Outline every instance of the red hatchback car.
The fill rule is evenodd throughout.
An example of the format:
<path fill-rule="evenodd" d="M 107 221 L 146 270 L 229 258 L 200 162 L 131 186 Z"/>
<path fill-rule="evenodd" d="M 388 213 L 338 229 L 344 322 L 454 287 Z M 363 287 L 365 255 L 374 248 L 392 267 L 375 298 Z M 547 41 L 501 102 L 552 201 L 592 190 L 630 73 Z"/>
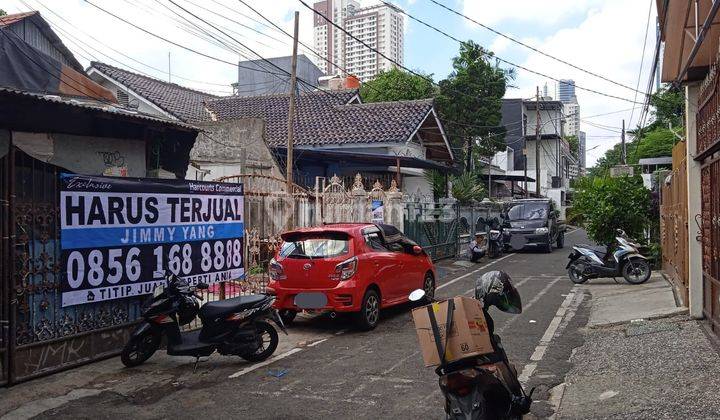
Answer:
<path fill-rule="evenodd" d="M 416 244 L 391 225 L 358 223 L 354 224 L 333 224 L 290 231 L 281 235 L 283 242 L 269 266 L 271 280 L 268 286 L 268 292 L 277 296 L 275 305 L 285 321 L 291 322 L 299 311 L 308 310 L 336 313 L 354 313 L 360 328 L 367 330 L 375 328 L 379 320 L 380 309 L 407 302 L 410 292 L 417 289 L 424 289 L 427 302 L 434 297 L 436 273 L 430 257 Z"/>

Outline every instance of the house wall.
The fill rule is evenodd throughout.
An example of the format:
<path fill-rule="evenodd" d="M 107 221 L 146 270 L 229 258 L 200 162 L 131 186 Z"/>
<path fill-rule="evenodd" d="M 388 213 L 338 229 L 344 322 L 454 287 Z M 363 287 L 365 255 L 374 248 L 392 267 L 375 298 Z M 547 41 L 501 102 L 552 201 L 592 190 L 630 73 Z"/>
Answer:
<path fill-rule="evenodd" d="M 506 128 L 505 140 L 506 145 L 516 151 L 513 157 L 513 166 L 516 170 L 524 168 L 524 157 L 522 153 L 525 143 L 524 135 L 525 131 L 523 104 L 523 99 L 518 98 L 514 99 L 503 99 L 501 108 L 502 116 L 501 124 Z"/>
<path fill-rule="evenodd" d="M 250 96 L 274 93 L 287 93 L 289 90 L 289 75 L 279 74 L 278 71 L 267 72 L 268 64 L 263 61 L 240 61 L 238 69 L 238 82 L 233 85 L 234 89 L 234 94 L 241 96 Z M 323 71 L 304 55 L 299 55 L 297 63 L 297 76 L 298 78 L 315 86 L 318 84 L 318 78 L 324 74 Z M 291 68 L 291 56 L 269 58 L 268 60 L 284 70 L 290 72 Z"/>
<path fill-rule="evenodd" d="M 128 94 L 130 105 L 137 105 L 137 110 L 144 113 L 161 117 L 177 120 L 176 118 L 152 104 L 147 102 L 147 100 L 125 89 L 120 85 L 108 79 L 104 75 L 100 75 L 91 69 L 90 74 L 92 79 L 103 87 L 108 89 L 118 97 L 118 90 Z"/>
<path fill-rule="evenodd" d="M 243 174 L 260 174 L 283 178 L 284 176 L 266 143 L 264 139 L 265 122 L 260 119 L 240 119 L 220 122 L 211 122 L 197 125 L 207 134 L 200 133 L 190 154 L 191 164 L 188 169 L 189 173 L 196 179 L 211 180 L 221 177 Z"/>
<path fill-rule="evenodd" d="M 38 26 L 32 22 L 32 18 L 26 18 L 10 25 L 3 29 L 8 29 L 14 33 L 29 45 L 67 66 L 73 67 L 76 64 L 70 60 L 57 48 L 53 44 L 42 32 Z"/>
<path fill-rule="evenodd" d="M 93 175 L 119 175 L 133 177 L 144 177 L 148 176 L 146 168 L 146 149 L 144 140 L 140 140 L 94 137 L 52 133 L 42 133 L 12 132 L 12 141 L 14 145 L 35 158 L 60 167 L 72 172 Z"/>

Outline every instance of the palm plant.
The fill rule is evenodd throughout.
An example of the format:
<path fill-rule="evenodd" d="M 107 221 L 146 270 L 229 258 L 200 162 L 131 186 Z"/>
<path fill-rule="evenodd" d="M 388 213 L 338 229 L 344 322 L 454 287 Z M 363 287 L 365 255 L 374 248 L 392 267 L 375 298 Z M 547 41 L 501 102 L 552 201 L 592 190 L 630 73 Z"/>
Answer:
<path fill-rule="evenodd" d="M 485 191 L 483 186 L 479 181 L 476 175 L 470 172 L 466 172 L 461 175 L 453 177 L 451 191 L 453 196 L 461 205 L 468 204 L 473 201 L 481 201 L 485 196 Z"/>

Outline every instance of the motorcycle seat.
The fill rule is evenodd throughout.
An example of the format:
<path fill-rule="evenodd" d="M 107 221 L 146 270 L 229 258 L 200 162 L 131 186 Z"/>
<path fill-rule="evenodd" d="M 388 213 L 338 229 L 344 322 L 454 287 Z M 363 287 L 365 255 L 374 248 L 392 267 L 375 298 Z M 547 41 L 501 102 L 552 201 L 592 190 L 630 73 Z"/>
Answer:
<path fill-rule="evenodd" d="M 607 253 L 607 251 L 606 247 L 602 246 L 596 246 L 584 244 L 579 244 L 575 246 L 577 246 L 583 248 L 588 249 L 592 251 L 602 259 Z"/>
<path fill-rule="evenodd" d="M 249 295 L 247 296 L 242 296 L 205 303 L 200 309 L 200 317 L 203 319 L 211 319 L 215 318 L 245 309 L 251 308 L 257 304 L 268 298 L 266 295 Z"/>

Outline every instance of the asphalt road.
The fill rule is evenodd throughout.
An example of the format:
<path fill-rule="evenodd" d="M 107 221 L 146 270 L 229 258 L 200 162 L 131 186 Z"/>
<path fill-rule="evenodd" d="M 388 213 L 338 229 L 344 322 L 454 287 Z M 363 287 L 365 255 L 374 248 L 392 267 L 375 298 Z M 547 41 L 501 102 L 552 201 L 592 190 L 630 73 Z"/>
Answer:
<path fill-rule="evenodd" d="M 443 403 L 433 368 L 424 368 L 410 314 L 411 305 L 405 305 L 382 312 L 381 324 L 372 332 L 357 332 L 348 320 L 323 317 L 301 319 L 294 324 L 292 337 L 280 337 L 291 343 L 279 348 L 272 363 L 251 365 L 221 357 L 212 357 L 193 374 L 188 359 L 168 367 L 168 358 L 151 359 L 135 377 L 129 369 L 117 370 L 123 381 L 133 386 L 124 391 L 108 379 L 90 395 L 70 401 L 40 414 L 39 418 L 272 418 L 298 419 L 313 418 L 444 418 Z M 570 366 L 567 361 L 573 348 L 583 344 L 578 328 L 584 326 L 587 318 L 587 300 L 581 291 L 574 289 L 564 270 L 570 245 L 587 240 L 582 231 L 575 231 L 566 236 L 566 248 L 549 254 L 532 252 L 508 254 L 496 260 L 484 260 L 475 266 L 454 271 L 445 270 L 439 275 L 437 297 L 442 298 L 471 293 L 476 278 L 486 271 L 500 268 L 510 274 L 523 299 L 523 314 L 512 315 L 491 310 L 498 333 L 510 358 L 528 387 L 537 386 L 531 417 L 543 418 L 553 413 L 553 403 L 549 390 L 561 382 Z M 302 336 L 303 342 L 291 342 Z"/>

